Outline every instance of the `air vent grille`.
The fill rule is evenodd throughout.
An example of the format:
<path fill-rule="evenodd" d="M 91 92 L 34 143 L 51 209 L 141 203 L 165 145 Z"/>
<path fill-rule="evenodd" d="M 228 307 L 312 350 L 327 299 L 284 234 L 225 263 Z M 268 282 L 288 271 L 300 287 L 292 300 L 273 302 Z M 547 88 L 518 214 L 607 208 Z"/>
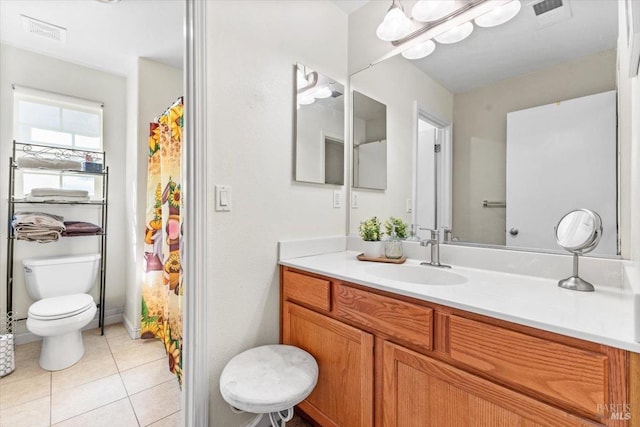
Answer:
<path fill-rule="evenodd" d="M 59 42 L 63 43 L 66 42 L 67 29 L 62 27 L 58 26 L 42 21 L 23 15 L 21 15 L 22 25 L 25 32 L 33 34 Z"/>
<path fill-rule="evenodd" d="M 538 16 L 558 8 L 563 6 L 563 0 L 545 0 L 541 2 L 534 5 L 533 6 L 534 11 L 536 16 Z"/>

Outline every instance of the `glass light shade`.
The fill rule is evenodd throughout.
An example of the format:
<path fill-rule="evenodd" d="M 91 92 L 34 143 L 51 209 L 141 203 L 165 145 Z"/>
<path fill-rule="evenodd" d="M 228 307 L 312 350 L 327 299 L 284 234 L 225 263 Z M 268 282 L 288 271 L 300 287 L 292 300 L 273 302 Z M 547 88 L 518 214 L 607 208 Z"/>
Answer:
<path fill-rule="evenodd" d="M 457 8 L 455 0 L 419 0 L 414 6 L 412 10 L 412 15 L 413 19 L 423 22 L 431 22 L 442 18 L 450 14 Z"/>
<path fill-rule="evenodd" d="M 305 93 L 306 94 L 298 95 L 297 100 L 298 104 L 303 105 L 309 105 L 315 102 L 315 98 L 312 95 Z"/>
<path fill-rule="evenodd" d="M 476 25 L 482 27 L 494 27 L 506 23 L 517 15 L 521 8 L 521 2 L 518 0 L 514 0 L 510 2 L 497 7 L 486 13 L 474 19 Z"/>
<path fill-rule="evenodd" d="M 402 56 L 408 59 L 414 60 L 423 58 L 433 53 L 436 47 L 435 43 L 431 40 L 428 40 L 402 52 Z"/>
<path fill-rule="evenodd" d="M 386 14 L 382 23 L 377 27 L 376 34 L 382 41 L 393 41 L 401 39 L 411 33 L 413 29 L 413 24 L 409 18 L 407 17 L 402 9 L 394 4 Z"/>
<path fill-rule="evenodd" d="M 324 87 L 317 88 L 312 94 L 314 98 L 319 99 L 328 98 L 332 95 L 332 91 L 326 86 L 322 86 Z"/>
<path fill-rule="evenodd" d="M 443 33 L 435 37 L 436 41 L 443 44 L 451 44 L 456 43 L 466 38 L 472 33 L 473 29 L 473 24 L 469 21 Z"/>

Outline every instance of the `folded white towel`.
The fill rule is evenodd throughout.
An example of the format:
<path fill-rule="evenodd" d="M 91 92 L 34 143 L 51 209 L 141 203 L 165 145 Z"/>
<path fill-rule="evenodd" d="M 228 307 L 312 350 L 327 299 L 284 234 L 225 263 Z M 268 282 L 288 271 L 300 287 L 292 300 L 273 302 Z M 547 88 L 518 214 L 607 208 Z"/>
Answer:
<path fill-rule="evenodd" d="M 84 197 L 88 197 L 88 191 L 84 190 L 71 189 L 49 188 L 32 188 L 30 194 L 33 196 L 63 196 Z"/>
<path fill-rule="evenodd" d="M 26 156 L 24 157 L 20 157 L 16 159 L 16 163 L 19 167 L 28 168 L 42 168 L 62 170 L 82 170 L 82 163 L 78 161 L 63 159 L 54 159 L 40 158 L 32 156 Z"/>

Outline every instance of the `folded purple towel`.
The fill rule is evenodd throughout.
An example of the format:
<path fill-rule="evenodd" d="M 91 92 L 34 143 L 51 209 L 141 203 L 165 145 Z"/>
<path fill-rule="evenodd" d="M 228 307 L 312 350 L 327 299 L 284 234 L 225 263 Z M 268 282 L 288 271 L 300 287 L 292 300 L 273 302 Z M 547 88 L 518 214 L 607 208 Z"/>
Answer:
<path fill-rule="evenodd" d="M 77 221 L 64 221 L 65 229 L 62 233 L 62 236 L 74 236 L 91 235 L 95 235 L 102 234 L 103 232 L 102 228 L 95 224 L 87 222 Z"/>

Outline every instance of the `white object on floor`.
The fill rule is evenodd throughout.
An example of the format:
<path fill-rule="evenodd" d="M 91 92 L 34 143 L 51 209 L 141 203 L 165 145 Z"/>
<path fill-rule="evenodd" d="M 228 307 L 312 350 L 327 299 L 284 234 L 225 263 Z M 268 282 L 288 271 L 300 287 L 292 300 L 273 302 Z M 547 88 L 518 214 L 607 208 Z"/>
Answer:
<path fill-rule="evenodd" d="M 92 296 L 87 293 L 94 286 L 100 263 L 100 254 L 24 259 L 23 264 L 28 295 L 37 301 L 29 307 L 26 325 L 28 330 L 34 334 L 43 337 L 43 342 L 40 359 L 40 365 L 43 369 L 51 371 L 61 370 L 73 365 L 82 358 L 84 351 L 81 329 L 94 318 L 97 308 Z"/>
<path fill-rule="evenodd" d="M 228 362 L 223 371 L 220 380 L 220 390 L 223 397 L 234 409 L 259 414 L 263 414 L 269 418 L 273 427 L 283 427 L 293 416 L 293 407 L 305 399 L 312 391 L 317 383 L 318 371 L 318 365 L 314 358 L 308 353 L 294 346 L 282 345 L 267 345 L 250 349 L 237 355 Z"/>

